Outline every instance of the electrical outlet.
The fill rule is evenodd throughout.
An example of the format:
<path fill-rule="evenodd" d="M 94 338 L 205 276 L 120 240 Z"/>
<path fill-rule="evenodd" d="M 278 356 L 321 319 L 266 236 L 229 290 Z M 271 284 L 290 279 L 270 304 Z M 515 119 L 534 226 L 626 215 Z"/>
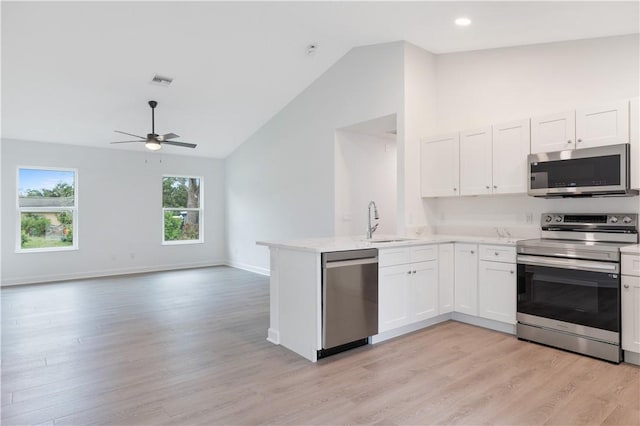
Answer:
<path fill-rule="evenodd" d="M 533 224 L 533 213 L 527 213 L 526 216 L 526 223 L 529 224 Z"/>

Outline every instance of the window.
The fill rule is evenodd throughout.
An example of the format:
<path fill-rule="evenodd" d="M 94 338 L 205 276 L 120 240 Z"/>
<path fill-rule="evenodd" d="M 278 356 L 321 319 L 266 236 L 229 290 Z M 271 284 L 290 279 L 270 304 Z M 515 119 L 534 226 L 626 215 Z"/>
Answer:
<path fill-rule="evenodd" d="M 163 244 L 179 244 L 203 242 L 202 227 L 203 210 L 202 205 L 202 178 L 185 176 L 163 176 L 162 186 L 163 192 Z"/>
<path fill-rule="evenodd" d="M 18 252 L 31 252 L 69 250 L 78 249 L 77 219 L 78 215 L 77 171 L 73 169 L 41 168 L 30 167 L 19 167 L 17 181 L 17 231 L 16 246 Z"/>

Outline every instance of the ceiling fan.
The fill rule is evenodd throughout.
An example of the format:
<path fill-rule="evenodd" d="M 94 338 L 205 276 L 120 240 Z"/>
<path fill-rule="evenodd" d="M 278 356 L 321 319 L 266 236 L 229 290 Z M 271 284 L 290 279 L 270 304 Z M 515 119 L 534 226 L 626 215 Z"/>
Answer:
<path fill-rule="evenodd" d="M 111 144 L 144 142 L 147 149 L 155 151 L 161 149 L 162 145 L 165 144 L 189 148 L 196 148 L 196 144 L 170 140 L 180 137 L 178 135 L 173 133 L 169 133 L 162 135 L 155 134 L 155 121 L 154 112 L 158 103 L 152 99 L 148 103 L 152 110 L 152 132 L 145 137 L 121 131 L 115 130 L 115 132 L 139 138 L 141 140 L 121 141 L 111 142 Z"/>

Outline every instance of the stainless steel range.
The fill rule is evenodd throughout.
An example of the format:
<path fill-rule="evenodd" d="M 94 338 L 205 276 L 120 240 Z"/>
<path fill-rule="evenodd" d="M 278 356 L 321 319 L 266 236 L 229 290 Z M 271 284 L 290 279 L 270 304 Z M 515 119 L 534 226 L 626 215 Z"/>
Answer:
<path fill-rule="evenodd" d="M 542 239 L 524 240 L 517 243 L 517 294 L 517 338 L 541 343 L 618 363 L 622 360 L 620 344 L 620 247 L 638 242 L 638 214 L 560 214 L 548 213 L 541 216 Z"/>

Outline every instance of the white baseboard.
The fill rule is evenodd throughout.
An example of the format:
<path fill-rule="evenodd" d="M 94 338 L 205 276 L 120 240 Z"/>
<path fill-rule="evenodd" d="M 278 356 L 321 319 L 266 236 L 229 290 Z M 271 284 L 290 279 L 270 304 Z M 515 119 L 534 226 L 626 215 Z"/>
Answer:
<path fill-rule="evenodd" d="M 624 362 L 633 364 L 638 365 L 640 365 L 640 353 L 631 352 L 625 350 L 624 353 Z"/>
<path fill-rule="evenodd" d="M 124 268 L 108 270 L 90 271 L 75 272 L 62 274 L 26 276 L 10 279 L 3 279 L 0 286 L 5 287 L 19 285 L 36 284 L 70 280 L 96 278 L 102 277 L 166 271 L 207 267 L 220 266 L 227 265 L 222 260 L 210 262 L 199 262 L 187 264 L 168 264 L 140 267 Z"/>
<path fill-rule="evenodd" d="M 247 271 L 266 276 L 270 276 L 270 270 L 266 268 L 260 267 L 255 266 L 243 263 L 230 260 L 227 260 L 224 264 L 228 266 Z"/>
<path fill-rule="evenodd" d="M 493 330 L 509 334 L 516 335 L 516 328 L 515 324 L 510 324 L 478 317 L 472 316 L 465 314 L 457 312 L 453 312 L 451 319 L 457 321 Z"/>
<path fill-rule="evenodd" d="M 442 315 L 415 323 L 404 326 L 383 332 L 371 337 L 370 339 L 370 343 L 374 344 L 397 337 L 402 335 L 428 327 L 451 319 L 451 313 L 442 314 Z"/>
<path fill-rule="evenodd" d="M 268 329 L 268 334 L 267 341 L 268 341 L 274 344 L 279 345 L 280 341 L 279 336 L 279 331 L 271 328 Z"/>

